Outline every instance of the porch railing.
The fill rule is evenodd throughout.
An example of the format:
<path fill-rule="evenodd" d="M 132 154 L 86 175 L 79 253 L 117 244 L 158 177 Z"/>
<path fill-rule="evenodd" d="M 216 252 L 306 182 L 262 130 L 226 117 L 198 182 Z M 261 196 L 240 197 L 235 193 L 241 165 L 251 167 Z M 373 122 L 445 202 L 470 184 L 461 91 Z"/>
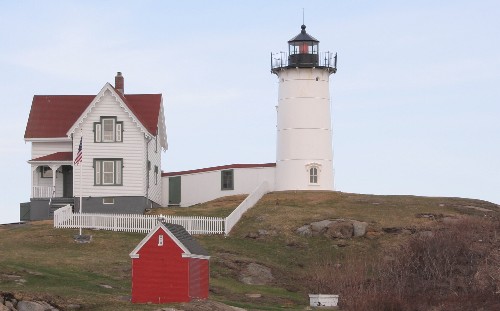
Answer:
<path fill-rule="evenodd" d="M 32 189 L 31 198 L 51 198 L 53 195 L 54 190 L 52 186 L 33 186 Z"/>

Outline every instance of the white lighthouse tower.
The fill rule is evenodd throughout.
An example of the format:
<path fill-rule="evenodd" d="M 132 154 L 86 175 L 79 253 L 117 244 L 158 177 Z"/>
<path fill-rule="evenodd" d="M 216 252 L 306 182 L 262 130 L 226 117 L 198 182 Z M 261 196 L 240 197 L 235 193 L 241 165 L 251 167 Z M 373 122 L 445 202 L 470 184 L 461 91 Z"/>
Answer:
<path fill-rule="evenodd" d="M 271 72 L 277 75 L 279 82 L 279 89 L 277 111 L 277 137 L 275 190 L 334 190 L 332 135 L 329 84 L 330 75 L 336 72 L 337 56 L 329 52 L 319 53 L 318 46 L 320 42 L 306 32 L 306 26 L 302 24 L 300 34 L 288 41 L 288 53 L 282 52 L 271 54 Z"/>

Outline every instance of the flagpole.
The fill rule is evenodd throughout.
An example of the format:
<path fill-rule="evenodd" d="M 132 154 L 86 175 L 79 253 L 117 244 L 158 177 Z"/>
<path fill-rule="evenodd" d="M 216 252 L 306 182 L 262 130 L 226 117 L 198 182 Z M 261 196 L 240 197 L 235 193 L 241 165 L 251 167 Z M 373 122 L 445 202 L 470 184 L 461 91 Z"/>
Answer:
<path fill-rule="evenodd" d="M 79 194 L 80 194 L 79 203 L 80 222 L 79 234 L 81 237 L 82 233 L 82 219 L 81 215 L 82 211 L 82 180 L 83 162 L 83 149 L 82 152 L 82 159 L 80 163 L 80 171 Z M 81 128 L 81 144 L 83 144 L 83 132 Z"/>

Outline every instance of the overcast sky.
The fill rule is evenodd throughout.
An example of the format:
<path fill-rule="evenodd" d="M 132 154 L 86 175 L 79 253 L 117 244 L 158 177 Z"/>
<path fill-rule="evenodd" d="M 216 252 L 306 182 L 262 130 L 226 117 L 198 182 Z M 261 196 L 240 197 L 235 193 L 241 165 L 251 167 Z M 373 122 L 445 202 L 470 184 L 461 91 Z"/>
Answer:
<path fill-rule="evenodd" d="M 270 73 L 270 52 L 286 51 L 288 40 L 300 32 L 303 7 L 308 33 L 320 40 L 320 51 L 338 52 L 338 73 L 332 76 L 331 85 L 335 182 L 337 190 L 357 193 L 468 197 L 500 203 L 500 2 L 496 0 L 447 1 L 284 1 L 66 1 L 0 1 L 0 91 L 2 95 L 0 121 L 0 157 L 4 173 L 0 183 L 0 223 L 19 220 L 19 203 L 30 200 L 30 144 L 24 142 L 23 137 L 33 95 L 62 94 L 96 94 L 107 81 L 113 83 L 117 71 L 124 72 L 126 93 L 163 93 L 169 149 L 163 156 L 162 168 L 165 172 L 236 163 L 266 163 L 275 161 L 277 78 Z"/>

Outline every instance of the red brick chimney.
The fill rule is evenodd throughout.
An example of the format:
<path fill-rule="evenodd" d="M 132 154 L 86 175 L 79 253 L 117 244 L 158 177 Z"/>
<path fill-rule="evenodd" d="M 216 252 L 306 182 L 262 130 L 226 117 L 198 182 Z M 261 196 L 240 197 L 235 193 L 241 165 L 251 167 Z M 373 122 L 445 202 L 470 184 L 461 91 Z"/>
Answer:
<path fill-rule="evenodd" d="M 124 95 L 124 77 L 123 77 L 121 72 L 117 72 L 117 74 L 115 77 L 115 89 L 123 95 Z"/>

